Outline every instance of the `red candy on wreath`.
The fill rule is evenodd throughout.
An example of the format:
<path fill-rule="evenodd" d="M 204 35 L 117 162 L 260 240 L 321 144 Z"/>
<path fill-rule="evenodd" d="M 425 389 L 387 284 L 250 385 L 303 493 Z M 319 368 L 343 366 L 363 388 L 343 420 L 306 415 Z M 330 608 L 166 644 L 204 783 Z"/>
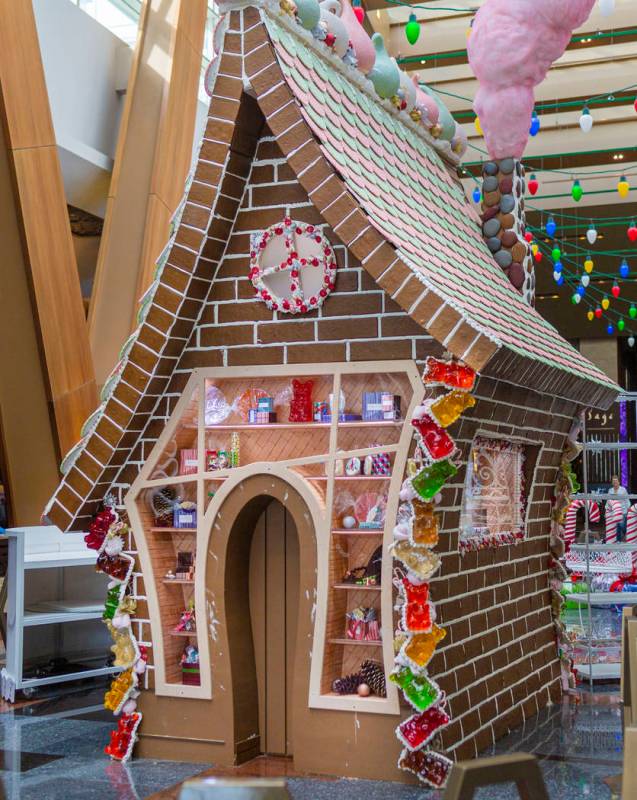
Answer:
<path fill-rule="evenodd" d="M 433 621 L 431 606 L 429 600 L 429 584 L 425 583 L 418 585 L 411 583 L 407 578 L 403 578 L 403 587 L 406 601 L 403 610 L 403 619 L 405 627 L 409 632 L 427 633 L 431 631 Z"/>
<path fill-rule="evenodd" d="M 397 736 L 409 750 L 417 750 L 427 744 L 439 730 L 449 724 L 450 718 L 446 712 L 439 706 L 434 706 L 419 714 L 412 715 L 397 727 Z"/>
<path fill-rule="evenodd" d="M 448 433 L 429 416 L 426 415 L 420 418 L 412 420 L 412 424 L 416 429 L 421 438 L 423 445 L 433 460 L 438 461 L 449 457 L 455 451 L 455 443 Z"/>
<path fill-rule="evenodd" d="M 449 387 L 468 391 L 472 389 L 475 381 L 475 371 L 470 367 L 455 361 L 443 361 L 429 356 L 426 360 L 426 367 L 423 377 L 424 383 L 438 383 Z"/>
<path fill-rule="evenodd" d="M 85 535 L 84 539 L 87 545 L 90 549 L 99 550 L 102 545 L 110 526 L 116 521 L 116 517 L 110 509 L 106 509 L 98 513 L 89 526 L 89 533 Z"/>

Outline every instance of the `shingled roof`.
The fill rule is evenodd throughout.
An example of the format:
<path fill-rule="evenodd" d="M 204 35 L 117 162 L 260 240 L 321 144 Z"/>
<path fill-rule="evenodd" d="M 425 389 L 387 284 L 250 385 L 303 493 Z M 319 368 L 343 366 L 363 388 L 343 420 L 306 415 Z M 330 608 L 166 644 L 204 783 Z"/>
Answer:
<path fill-rule="evenodd" d="M 618 386 L 568 344 L 511 286 L 482 241 L 477 215 L 467 200 L 454 170 L 458 160 L 447 144 L 436 140 L 388 101 L 380 101 L 368 81 L 268 0 L 260 8 L 249 7 L 227 13 L 219 33 L 224 36 L 211 81 L 213 94 L 207 124 L 194 172 L 177 215 L 173 236 L 160 259 L 154 283 L 143 298 L 139 327 L 130 339 L 102 394 L 102 404 L 83 428 L 83 439 L 64 460 L 65 477 L 45 512 L 48 519 L 64 529 L 82 527 L 121 470 L 142 433 L 139 417 L 149 413 L 149 399 L 160 396 L 191 333 L 224 252 L 236 210 L 241 200 L 230 165 L 243 155 L 240 126 L 235 125 L 247 91 L 252 94 L 289 164 L 320 214 L 378 284 L 416 321 L 458 358 L 491 376 L 594 406 L 607 407 L 619 391 Z"/>

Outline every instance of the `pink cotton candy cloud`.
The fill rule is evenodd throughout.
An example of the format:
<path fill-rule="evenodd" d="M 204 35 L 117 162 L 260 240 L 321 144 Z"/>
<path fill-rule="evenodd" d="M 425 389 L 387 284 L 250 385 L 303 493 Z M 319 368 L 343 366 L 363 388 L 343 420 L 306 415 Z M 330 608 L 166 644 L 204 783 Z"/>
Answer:
<path fill-rule="evenodd" d="M 474 103 L 474 109 L 479 116 L 490 156 L 497 159 L 511 156 L 521 158 L 528 140 L 530 120 L 534 104 L 534 87 L 544 79 L 551 64 L 563 54 L 574 30 L 586 21 L 596 0 L 487 0 L 476 14 L 468 44 L 469 62 L 479 82 L 479 87 Z"/>

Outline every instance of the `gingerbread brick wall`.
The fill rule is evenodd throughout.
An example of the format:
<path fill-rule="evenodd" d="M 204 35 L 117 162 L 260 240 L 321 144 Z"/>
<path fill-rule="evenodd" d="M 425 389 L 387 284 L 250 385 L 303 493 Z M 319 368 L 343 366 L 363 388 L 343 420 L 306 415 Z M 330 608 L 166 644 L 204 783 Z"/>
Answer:
<path fill-rule="evenodd" d="M 131 460 L 116 478 L 115 486 L 123 497 L 168 419 L 193 368 L 199 367 L 413 358 L 421 366 L 427 354 L 441 355 L 442 349 L 383 292 L 325 226 L 283 158 L 267 128 L 258 145 L 233 230 L 206 303 L 166 392 L 159 395 Z M 458 555 L 458 529 L 465 469 L 443 490 L 441 539 L 442 571 L 432 583 L 432 595 L 447 633 L 429 668 L 447 694 L 454 722 L 444 733 L 444 742 L 459 758 L 470 757 L 559 695 L 559 670 L 551 617 L 548 570 L 551 493 L 560 456 L 576 406 L 482 376 L 476 387 L 477 404 L 452 431 L 466 461 L 476 431 L 528 438 L 542 447 L 537 463 L 536 478 L 527 509 L 528 539 L 519 545 Z M 320 310 L 295 318 L 286 316 L 278 320 L 255 295 L 248 279 L 249 236 L 286 216 L 319 225 L 334 244 L 340 266 L 335 290 Z M 143 582 L 139 576 L 140 613 L 134 623 L 141 642 L 149 642 L 150 628 L 143 615 Z"/>

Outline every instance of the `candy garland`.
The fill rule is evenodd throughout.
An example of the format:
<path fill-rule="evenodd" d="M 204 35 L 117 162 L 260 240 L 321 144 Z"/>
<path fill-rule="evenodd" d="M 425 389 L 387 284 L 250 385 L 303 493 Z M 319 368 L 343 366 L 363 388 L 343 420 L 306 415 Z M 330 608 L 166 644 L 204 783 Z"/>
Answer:
<path fill-rule="evenodd" d="M 256 295 L 262 299 L 270 310 L 278 310 L 293 314 L 303 313 L 321 306 L 335 285 L 337 264 L 331 245 L 314 225 L 295 222 L 286 216 L 283 222 L 272 226 L 260 233 L 252 234 L 251 244 L 249 276 L 254 287 Z M 261 258 L 268 244 L 282 236 L 287 257 L 277 265 L 261 266 Z M 315 294 L 305 297 L 301 278 L 301 269 L 320 269 L 322 273 L 322 282 Z M 280 297 L 275 294 L 267 281 L 268 276 L 275 276 L 282 272 L 289 277 L 289 297 Z M 319 255 L 304 254 L 311 248 L 320 251 Z"/>
<path fill-rule="evenodd" d="M 572 646 L 562 619 L 562 612 L 565 601 L 562 593 L 567 574 L 562 561 L 567 548 L 566 535 L 567 513 L 572 504 L 571 496 L 579 491 L 580 486 L 569 462 L 578 456 L 581 449 L 576 440 L 581 423 L 576 419 L 567 440 L 558 471 L 554 493 L 550 542 L 549 573 L 549 582 L 551 594 L 551 607 L 561 670 L 562 686 L 564 690 L 575 688 L 576 680 L 573 669 Z"/>
<path fill-rule="evenodd" d="M 457 420 L 465 410 L 476 404 L 470 393 L 475 381 L 475 371 L 456 360 L 444 361 L 429 357 L 422 380 L 428 385 L 438 385 L 450 390 L 443 396 L 428 400 L 415 409 L 412 421 L 415 430 L 417 458 L 421 461 L 419 468 L 412 459 L 408 467 L 409 474 L 402 487 L 394 535 L 393 556 L 401 564 L 400 575 L 396 580 L 400 621 L 394 644 L 396 652 L 394 668 L 389 679 L 399 686 L 414 713 L 397 727 L 396 736 L 404 747 L 398 761 L 398 767 L 417 776 L 421 782 L 434 788 L 443 788 L 454 762 L 429 747 L 433 738 L 450 723 L 444 692 L 428 675 L 427 668 L 437 645 L 446 635 L 446 630 L 436 624 L 436 611 L 429 592 L 429 580 L 440 568 L 440 557 L 433 550 L 439 539 L 439 524 L 433 509 L 440 500 L 439 493 L 446 481 L 457 474 L 458 468 L 453 460 L 457 455 L 457 448 L 446 428 Z"/>
<path fill-rule="evenodd" d="M 128 526 L 120 520 L 114 509 L 114 501 L 110 497 L 104 500 L 104 510 L 98 513 L 89 528 L 89 532 L 85 537 L 86 545 L 97 552 L 96 569 L 110 576 L 103 618 L 113 639 L 114 666 L 121 667 L 122 671 L 114 678 L 104 698 L 104 707 L 120 717 L 117 729 L 111 732 L 110 742 L 105 748 L 106 754 L 119 761 L 127 761 L 131 756 L 143 715 L 135 709 L 140 677 L 145 672 L 147 657 L 146 648 L 138 644 L 132 632 L 131 616 L 135 611 L 136 603 L 128 592 L 134 567 L 134 558 L 124 551 L 124 538 L 128 533 Z"/>

